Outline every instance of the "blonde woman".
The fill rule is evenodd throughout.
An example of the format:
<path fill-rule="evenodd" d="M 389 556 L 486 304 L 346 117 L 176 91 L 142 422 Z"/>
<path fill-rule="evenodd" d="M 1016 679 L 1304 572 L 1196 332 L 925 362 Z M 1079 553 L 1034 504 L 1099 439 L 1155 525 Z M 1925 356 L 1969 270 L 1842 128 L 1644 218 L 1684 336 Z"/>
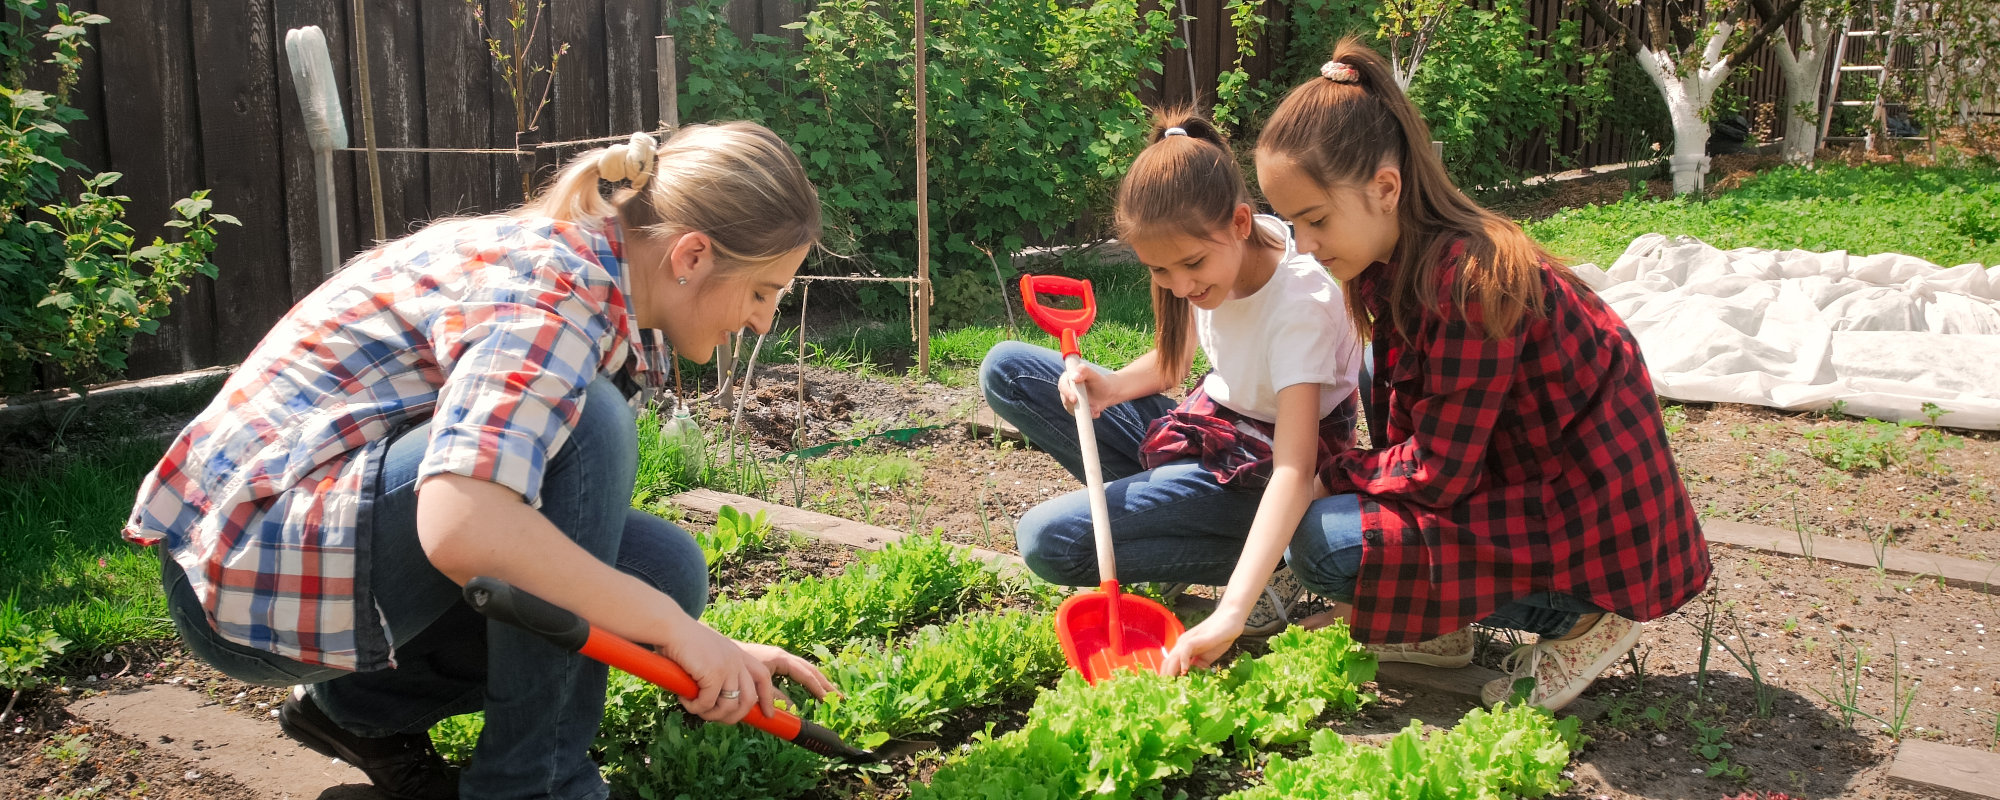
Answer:
<path fill-rule="evenodd" d="M 264 685 L 302 685 L 279 710 L 283 729 L 317 751 L 354 763 L 392 798 L 605 798 L 607 789 L 588 753 L 603 711 L 606 667 L 480 617 L 460 600 L 460 584 L 477 575 L 497 576 L 632 640 L 654 643 L 695 677 L 701 693 L 681 701 L 695 715 L 730 723 L 779 696 L 771 677 L 785 674 L 820 696 L 832 686 L 809 662 L 773 647 L 732 641 L 697 621 L 708 591 L 703 559 L 691 536 L 666 521 L 629 508 L 637 455 L 632 400 L 660 379 L 661 356 L 641 346 L 640 329 L 658 329 L 676 351 L 701 359 L 734 330 L 768 330 L 779 297 L 821 234 L 818 197 L 788 146 L 759 125 L 689 126 L 661 145 L 644 135 L 571 161 L 543 196 L 510 214 L 442 221 L 361 255 L 282 318 L 145 480 L 124 535 L 136 543 L 161 545 L 164 585 L 175 626 L 191 651 L 234 678 Z M 426 733 L 441 718 L 484 709 L 486 729 L 464 774 L 446 769 Z"/>

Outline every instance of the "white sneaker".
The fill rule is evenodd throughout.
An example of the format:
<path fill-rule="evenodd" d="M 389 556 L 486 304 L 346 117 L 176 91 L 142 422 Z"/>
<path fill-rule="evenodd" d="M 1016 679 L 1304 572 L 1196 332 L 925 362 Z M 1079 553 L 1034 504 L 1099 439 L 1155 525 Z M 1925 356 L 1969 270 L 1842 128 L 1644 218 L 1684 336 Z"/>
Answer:
<path fill-rule="evenodd" d="M 1511 675 L 1488 682 L 1482 689 L 1482 698 L 1489 707 L 1506 701 L 1513 695 L 1515 683 L 1532 678 L 1533 684 L 1526 697 L 1527 703 L 1553 712 L 1570 703 L 1593 683 L 1598 676 L 1637 644 L 1642 631 L 1639 624 L 1606 611 L 1591 628 L 1577 638 L 1564 641 L 1545 639 L 1519 647 L 1502 662 Z"/>
<path fill-rule="evenodd" d="M 1258 601 L 1249 614 L 1245 624 L 1243 636 L 1270 636 L 1279 633 L 1290 623 L 1289 614 L 1303 592 L 1303 587 L 1297 582 L 1288 566 L 1281 565 L 1273 574 Z"/>
<path fill-rule="evenodd" d="M 1367 651 L 1376 655 L 1379 661 L 1411 663 L 1446 668 L 1455 668 L 1467 666 L 1473 658 L 1476 645 L 1476 638 L 1471 628 L 1466 628 L 1428 640 L 1407 644 L 1369 645 L 1363 646 Z"/>

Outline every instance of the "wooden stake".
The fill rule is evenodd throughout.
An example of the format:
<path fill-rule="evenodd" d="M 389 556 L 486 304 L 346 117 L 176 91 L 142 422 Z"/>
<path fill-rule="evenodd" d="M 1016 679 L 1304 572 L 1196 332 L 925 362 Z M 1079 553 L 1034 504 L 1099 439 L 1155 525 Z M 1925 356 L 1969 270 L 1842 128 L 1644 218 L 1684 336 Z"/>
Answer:
<path fill-rule="evenodd" d="M 363 131 L 370 182 L 376 240 L 383 241 L 388 239 L 372 105 L 365 11 L 365 0 L 353 0 L 354 36 L 358 70 L 359 96 L 362 113 Z"/>
<path fill-rule="evenodd" d="M 667 35 L 655 36 L 656 73 L 659 114 L 659 125 L 664 130 L 671 131 L 679 127 L 678 88 L 674 37 Z"/>
<path fill-rule="evenodd" d="M 918 371 L 920 376 L 929 376 L 929 313 L 931 298 L 931 284 L 929 274 L 929 250 L 927 162 L 926 18 L 924 0 L 914 0 L 915 34 L 915 74 L 917 193 L 917 220 L 918 274 L 916 310 L 918 341 Z"/>

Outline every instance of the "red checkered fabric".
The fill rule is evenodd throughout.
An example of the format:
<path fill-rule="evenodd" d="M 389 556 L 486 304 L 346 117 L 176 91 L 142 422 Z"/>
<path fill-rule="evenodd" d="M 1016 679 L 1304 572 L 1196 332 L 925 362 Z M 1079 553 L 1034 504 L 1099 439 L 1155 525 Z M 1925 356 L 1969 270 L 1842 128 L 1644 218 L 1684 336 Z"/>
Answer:
<path fill-rule="evenodd" d="M 1362 493 L 1364 550 L 1356 594 L 1355 636 L 1368 643 L 1405 643 L 1434 638 L 1475 622 L 1516 598 L 1536 592 L 1567 593 L 1633 620 L 1646 621 L 1670 613 L 1704 589 L 1712 569 L 1696 515 L 1678 474 L 1640 347 L 1623 321 L 1597 296 L 1560 275 L 1561 265 L 1544 265 L 1545 317 L 1526 320 L 1518 334 L 1489 340 L 1476 301 L 1460 312 L 1451 307 L 1451 291 L 1440 291 L 1440 308 L 1425 317 L 1413 340 L 1404 341 L 1385 323 L 1377 331 L 1371 393 L 1387 410 L 1385 448 L 1347 451 L 1322 464 L 1320 475 L 1334 493 Z M 1386 264 L 1376 264 L 1351 283 L 1376 319 L 1383 319 Z M 1463 253 L 1462 242 L 1446 256 L 1456 263 Z M 1457 269 L 1446 268 L 1443 279 L 1449 286 Z"/>
<path fill-rule="evenodd" d="M 1172 411 L 1152 423 L 1140 450 L 1141 462 L 1148 470 L 1181 459 L 1196 459 L 1223 484 L 1234 489 L 1261 489 L 1268 485 L 1272 470 L 1275 425 L 1238 414 L 1214 401 L 1199 385 Z M 1350 449 L 1355 445 L 1357 396 L 1352 393 L 1319 423 L 1316 463 L 1324 464 L 1336 454 Z"/>

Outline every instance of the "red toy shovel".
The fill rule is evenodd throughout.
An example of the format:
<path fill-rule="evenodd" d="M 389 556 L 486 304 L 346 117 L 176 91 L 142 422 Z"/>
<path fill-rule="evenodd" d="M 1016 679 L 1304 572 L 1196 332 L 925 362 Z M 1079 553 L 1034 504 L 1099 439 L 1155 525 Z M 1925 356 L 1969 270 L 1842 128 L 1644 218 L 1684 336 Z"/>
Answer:
<path fill-rule="evenodd" d="M 1069 664 L 1093 684 L 1111 676 L 1118 668 L 1136 668 L 1157 672 L 1167 652 L 1185 628 L 1166 607 L 1146 597 L 1122 594 L 1117 580 L 1107 503 L 1089 399 L 1080 392 L 1074 411 L 1088 490 L 1101 581 L 1098 591 L 1075 594 L 1059 607 L 1056 620 L 1059 641 Z M 1089 281 L 1056 276 L 1028 275 L 1021 279 L 1021 292 L 1028 315 L 1045 331 L 1060 340 L 1066 370 L 1082 363 L 1077 338 L 1089 328 L 1095 317 L 1094 297 Z M 1082 301 L 1079 309 L 1054 309 L 1040 304 L 1041 294 L 1075 297 Z"/>

